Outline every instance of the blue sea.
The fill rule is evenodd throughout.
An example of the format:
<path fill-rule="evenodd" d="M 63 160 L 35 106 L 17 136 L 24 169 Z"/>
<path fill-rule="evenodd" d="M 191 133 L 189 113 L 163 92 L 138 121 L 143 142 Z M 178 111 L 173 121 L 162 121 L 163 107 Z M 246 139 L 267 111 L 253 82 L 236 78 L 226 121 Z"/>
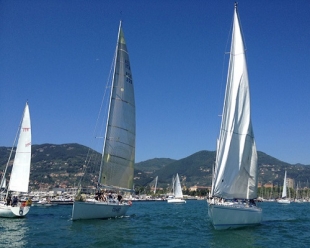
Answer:
<path fill-rule="evenodd" d="M 72 206 L 32 207 L 26 218 L 18 219 L 8 219 L 0 218 L 0 247 L 192 247 L 283 247 L 310 247 L 310 203 L 293 203 L 286 205 L 273 202 L 263 202 L 258 205 L 263 208 L 263 222 L 260 226 L 230 230 L 214 230 L 207 215 L 207 201 L 190 200 L 185 204 L 176 205 L 163 202 L 135 202 L 123 218 L 103 220 L 70 221 Z"/>

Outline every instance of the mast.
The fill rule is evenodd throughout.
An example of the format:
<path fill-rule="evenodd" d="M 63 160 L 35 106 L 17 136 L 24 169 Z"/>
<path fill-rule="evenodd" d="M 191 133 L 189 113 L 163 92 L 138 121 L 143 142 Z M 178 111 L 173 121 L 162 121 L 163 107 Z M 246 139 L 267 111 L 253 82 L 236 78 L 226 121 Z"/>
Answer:
<path fill-rule="evenodd" d="M 122 21 L 120 21 L 118 33 L 117 39 L 116 46 L 115 54 L 113 64 L 113 73 L 111 86 L 110 93 L 109 105 L 108 110 L 107 123 L 105 131 L 104 142 L 102 152 L 102 157 L 101 161 L 99 174 L 98 181 L 98 185 L 99 187 L 100 183 L 102 173 L 102 169 L 104 164 L 104 158 L 103 160 L 106 144 L 107 134 L 109 117 L 110 117 L 111 106 L 113 89 L 114 85 L 115 74 L 116 70 L 116 64 L 118 53 L 119 42 L 121 29 L 122 23 Z"/>

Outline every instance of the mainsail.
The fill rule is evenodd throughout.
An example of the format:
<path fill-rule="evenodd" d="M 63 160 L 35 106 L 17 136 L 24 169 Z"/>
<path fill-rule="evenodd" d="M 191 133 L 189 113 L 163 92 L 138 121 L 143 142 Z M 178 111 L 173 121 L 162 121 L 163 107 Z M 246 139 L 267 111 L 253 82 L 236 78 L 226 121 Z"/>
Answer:
<path fill-rule="evenodd" d="M 216 164 L 214 170 L 214 179 L 212 187 L 212 195 L 228 199 L 238 198 L 247 199 L 252 199 L 257 197 L 257 154 L 251 120 L 250 105 L 250 95 L 247 69 L 245 52 L 242 35 L 237 12 L 237 8 L 234 9 L 234 20 L 228 72 L 221 127 L 217 148 Z"/>
<path fill-rule="evenodd" d="M 29 178 L 30 173 L 31 151 L 31 126 L 29 108 L 27 102 L 25 107 L 21 126 L 19 136 L 15 157 L 11 174 L 9 184 L 8 191 L 28 192 Z"/>
<path fill-rule="evenodd" d="M 106 187 L 116 188 L 120 188 L 124 190 L 132 191 L 135 156 L 135 134 L 136 130 L 135 117 L 135 109 L 134 90 L 129 58 L 125 40 L 120 22 L 118 37 L 112 82 L 108 119 L 108 124 L 106 129 L 105 140 L 103 148 L 103 155 L 99 179 L 99 184 Z"/>

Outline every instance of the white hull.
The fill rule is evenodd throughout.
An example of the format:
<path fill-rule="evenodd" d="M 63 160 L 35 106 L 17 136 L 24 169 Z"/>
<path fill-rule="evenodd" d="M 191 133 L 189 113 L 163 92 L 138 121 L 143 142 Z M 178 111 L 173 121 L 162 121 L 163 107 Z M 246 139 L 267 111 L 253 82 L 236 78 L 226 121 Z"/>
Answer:
<path fill-rule="evenodd" d="M 225 229 L 256 225 L 260 224 L 262 220 L 262 209 L 255 206 L 247 206 L 242 204 L 236 203 L 230 203 L 216 204 L 212 203 L 214 204 L 209 204 L 208 213 L 213 225 L 215 229 Z"/>
<path fill-rule="evenodd" d="M 280 199 L 276 201 L 279 203 L 284 204 L 290 204 L 290 200 L 286 199 Z"/>
<path fill-rule="evenodd" d="M 29 212 L 30 208 L 29 206 L 18 206 L 14 207 L 5 205 L 0 203 L 0 217 L 10 218 L 23 217 Z"/>
<path fill-rule="evenodd" d="M 167 203 L 185 203 L 187 202 L 183 199 L 169 199 L 168 198 Z"/>
<path fill-rule="evenodd" d="M 131 205 L 124 203 L 121 204 L 115 203 L 100 202 L 94 201 L 83 202 L 75 201 L 73 204 L 72 216 L 72 220 L 87 219 L 104 219 L 117 217 L 124 216 Z"/>

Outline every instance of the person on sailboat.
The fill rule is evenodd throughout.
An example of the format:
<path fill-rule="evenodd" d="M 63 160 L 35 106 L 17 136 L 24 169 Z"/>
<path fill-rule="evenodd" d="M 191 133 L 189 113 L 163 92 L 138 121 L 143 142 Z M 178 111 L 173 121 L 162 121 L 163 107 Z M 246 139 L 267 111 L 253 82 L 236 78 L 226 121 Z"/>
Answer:
<path fill-rule="evenodd" d="M 7 197 L 6 202 L 7 200 L 7 206 L 10 206 L 11 204 L 11 197 L 10 193 Z"/>
<path fill-rule="evenodd" d="M 256 206 L 256 204 L 254 200 L 255 199 L 250 199 L 249 201 L 250 205 L 252 205 Z"/>
<path fill-rule="evenodd" d="M 100 201 L 104 201 L 105 202 L 106 201 L 106 197 L 103 191 L 101 193 Z"/>
<path fill-rule="evenodd" d="M 17 196 L 13 196 L 12 204 L 13 208 L 15 206 L 17 206 L 18 200 Z"/>
<path fill-rule="evenodd" d="M 122 202 L 122 197 L 119 193 L 118 196 L 117 196 L 119 204 Z"/>

